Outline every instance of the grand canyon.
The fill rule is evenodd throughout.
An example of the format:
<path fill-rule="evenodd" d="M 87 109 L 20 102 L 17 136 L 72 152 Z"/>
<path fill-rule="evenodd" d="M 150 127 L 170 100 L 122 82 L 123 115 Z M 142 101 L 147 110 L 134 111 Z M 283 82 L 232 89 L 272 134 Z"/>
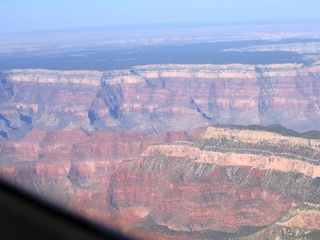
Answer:
<path fill-rule="evenodd" d="M 2 69 L 0 74 L 0 172 L 2 177 L 46 199 L 95 221 L 142 239 L 319 239 L 320 233 L 320 57 L 318 38 L 298 41 L 294 35 L 294 43 L 269 43 L 238 48 L 227 47 L 221 52 L 265 52 L 284 51 L 291 54 L 290 59 L 274 63 L 253 62 L 225 63 L 179 64 L 169 63 L 137 65 L 123 69 L 107 70 L 66 70 L 30 68 L 26 69 Z"/>

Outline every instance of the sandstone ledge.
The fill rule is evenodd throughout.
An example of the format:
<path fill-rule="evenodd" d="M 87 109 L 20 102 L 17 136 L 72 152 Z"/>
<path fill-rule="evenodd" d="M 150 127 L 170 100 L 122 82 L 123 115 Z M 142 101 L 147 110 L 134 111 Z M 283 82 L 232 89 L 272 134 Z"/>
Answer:
<path fill-rule="evenodd" d="M 63 71 L 59 70 L 31 69 L 17 69 L 6 71 L 2 71 L 3 74 L 7 74 L 13 82 L 53 83 L 67 83 L 84 84 L 98 86 L 101 80 L 113 83 L 135 83 L 140 82 L 144 79 L 162 78 L 204 78 L 202 79 L 228 78 L 239 79 L 244 78 L 253 80 L 260 76 L 269 77 L 285 77 L 306 76 L 311 73 L 318 74 L 320 71 L 320 65 L 305 66 L 302 64 L 281 64 L 259 65 L 233 64 L 219 65 L 203 64 L 199 65 L 181 64 L 166 64 L 164 65 L 155 65 L 137 66 L 127 70 L 95 71 Z"/>

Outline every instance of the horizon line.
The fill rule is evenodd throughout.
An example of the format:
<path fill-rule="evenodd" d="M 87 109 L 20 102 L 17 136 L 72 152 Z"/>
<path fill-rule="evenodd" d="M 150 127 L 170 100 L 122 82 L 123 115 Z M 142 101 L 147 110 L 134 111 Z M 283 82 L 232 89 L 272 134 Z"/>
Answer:
<path fill-rule="evenodd" d="M 241 20 L 211 21 L 202 21 L 170 22 L 146 23 L 123 24 L 115 25 L 93 26 L 72 27 L 60 28 L 44 29 L 21 31 L 10 31 L 0 32 L 1 34 L 5 34 L 9 35 L 13 34 L 24 34 L 48 33 L 61 32 L 70 31 L 68 32 L 76 31 L 92 31 L 115 30 L 131 30 L 149 28 L 157 28 L 166 27 L 170 28 L 183 27 L 192 27 L 225 26 L 232 25 L 241 26 L 245 24 L 252 25 L 267 24 L 274 23 L 272 24 L 281 23 L 293 23 L 311 24 L 320 23 L 320 18 L 290 18 L 286 19 L 263 19 Z"/>

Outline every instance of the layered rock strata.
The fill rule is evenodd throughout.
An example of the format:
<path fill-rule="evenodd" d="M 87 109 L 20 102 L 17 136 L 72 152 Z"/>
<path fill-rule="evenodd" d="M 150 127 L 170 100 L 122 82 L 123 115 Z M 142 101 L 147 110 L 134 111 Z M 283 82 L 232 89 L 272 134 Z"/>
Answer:
<path fill-rule="evenodd" d="M 309 66 L 298 64 L 250 65 L 233 64 L 227 65 L 159 65 L 139 66 L 126 70 L 100 72 L 96 71 L 64 71 L 42 70 L 14 70 L 1 72 L 0 97 L 0 136 L 4 139 L 20 139 L 31 129 L 74 129 L 77 125 L 91 132 L 106 130 L 118 130 L 143 131 L 152 134 L 165 131 L 190 131 L 196 127 L 205 126 L 214 122 L 225 124 L 240 124 L 244 125 L 255 124 L 267 125 L 276 123 L 300 131 L 318 129 L 318 123 L 320 119 L 319 110 L 320 83 L 319 79 L 320 65 L 316 63 Z"/>
<path fill-rule="evenodd" d="M 212 126 L 205 129 L 195 127 L 206 127 L 214 123 L 233 124 L 281 124 L 299 131 L 319 129 L 320 65 L 315 63 L 308 66 L 299 64 L 259 65 L 164 65 L 138 66 L 128 70 L 99 72 L 89 71 L 13 70 L 0 72 L 0 149 L 1 175 L 49 199 L 54 200 L 93 219 L 106 223 L 143 237 L 177 239 L 221 239 L 225 238 L 260 239 L 264 236 L 295 237 L 312 236 L 320 231 L 319 226 L 313 221 L 318 219 L 318 207 L 320 196 L 319 131 L 312 131 L 302 134 L 275 126 L 267 128 L 259 127 Z"/>
<path fill-rule="evenodd" d="M 319 183 L 320 175 L 320 157 L 319 153 L 320 141 L 295 137 L 290 137 L 264 131 L 240 130 L 221 127 L 209 127 L 200 140 L 193 142 L 184 141 L 171 144 L 152 145 L 145 150 L 138 159 L 118 170 L 112 175 L 108 192 L 111 206 L 111 217 L 121 225 L 129 226 L 130 232 L 141 231 L 140 227 L 144 225 L 153 235 L 162 234 L 170 238 L 174 231 L 179 237 L 187 236 L 191 238 L 220 239 L 247 237 L 243 239 L 262 239 L 254 237 L 267 234 L 270 225 L 277 221 L 277 228 L 296 228 L 302 230 L 301 235 L 320 230 L 317 223 L 311 221 L 318 219 L 319 211 L 316 207 L 309 211 L 295 211 L 295 216 L 290 209 L 309 202 L 311 206 L 319 205 L 320 193 Z M 290 218 L 284 218 L 285 214 L 289 214 Z"/>
<path fill-rule="evenodd" d="M 316 221 L 319 216 L 320 180 L 320 142 L 317 138 L 318 132 L 300 134 L 278 126 L 265 128 L 256 126 L 245 127 L 231 126 L 212 126 L 205 129 L 196 129 L 192 132 L 173 132 L 154 135 L 116 131 L 91 134 L 79 127 L 72 130 L 56 131 L 32 130 L 23 140 L 17 141 L 8 140 L 1 143 L 0 149 L 1 159 L 1 175 L 26 188 L 36 192 L 47 199 L 55 201 L 94 220 L 99 221 L 145 239 L 260 239 L 264 236 L 307 236 L 317 234 L 320 229 Z"/>
<path fill-rule="evenodd" d="M 108 210 L 109 202 L 107 193 L 110 177 L 114 170 L 118 168 L 137 157 L 151 144 L 191 139 L 199 133 L 196 132 L 188 134 L 185 132 L 167 132 L 156 135 L 149 135 L 140 132 L 106 131 L 100 132 L 92 135 L 83 129 L 79 127 L 72 130 L 34 130 L 28 133 L 24 139 L 19 141 L 6 141 L 0 143 L 0 176 L 49 200 L 85 215 L 96 221 L 100 221 L 104 223 L 109 223 L 110 215 Z"/>

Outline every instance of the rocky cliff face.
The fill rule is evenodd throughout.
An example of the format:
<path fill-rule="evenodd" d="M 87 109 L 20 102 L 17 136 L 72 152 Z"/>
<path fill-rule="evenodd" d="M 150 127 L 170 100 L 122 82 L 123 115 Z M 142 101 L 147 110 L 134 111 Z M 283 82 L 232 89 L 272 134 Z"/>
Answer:
<path fill-rule="evenodd" d="M 260 124 L 265 125 L 278 123 L 296 130 L 317 130 L 319 126 L 320 65 L 316 63 L 309 66 L 298 64 L 266 65 L 164 65 L 140 66 L 127 70 L 102 72 L 85 71 L 14 70 L 1 72 L 0 95 L 0 167 L 1 175 L 47 198 L 58 202 L 95 220 L 107 223 L 143 238 L 192 239 L 261 239 L 265 236 L 292 237 L 315 236 L 320 230 L 316 222 L 319 216 L 320 183 L 320 152 L 319 131 L 300 133 L 273 125 L 267 128 L 256 126 L 245 127 L 233 126 L 220 126 L 212 123 L 235 124 Z"/>
<path fill-rule="evenodd" d="M 320 193 L 319 182 L 320 141 L 277 126 L 269 128 L 225 126 L 212 126 L 206 129 L 197 129 L 192 132 L 174 132 L 154 135 L 116 131 L 91 134 L 79 127 L 73 130 L 57 131 L 32 130 L 23 140 L 2 142 L 0 150 L 2 162 L 1 174 L 16 183 L 35 191 L 48 199 L 54 200 L 93 219 L 113 226 L 146 239 L 226 239 L 230 238 L 245 239 L 261 239 L 265 236 L 307 236 L 317 234 L 320 229 L 316 221 L 319 216 Z"/>
<path fill-rule="evenodd" d="M 260 228 L 266 228 L 287 213 L 292 208 L 305 202 L 319 204 L 320 189 L 318 183 L 320 175 L 319 168 L 320 159 L 319 150 L 319 140 L 315 140 L 284 136 L 276 133 L 243 129 L 233 129 L 222 127 L 209 127 L 200 140 L 193 142 L 184 141 L 171 144 L 152 145 L 145 150 L 137 160 L 118 170 L 111 177 L 109 191 L 112 217 L 125 225 L 131 224 L 131 228 L 139 228 L 141 221 L 146 225 L 153 225 L 152 232 L 161 232 L 162 226 L 167 228 L 166 234 L 170 235 L 170 231 L 180 232 L 182 237 L 184 232 L 207 232 L 207 238 L 214 237 L 219 232 L 229 233 L 224 237 L 239 237 L 247 233 L 247 239 L 255 232 L 260 232 Z M 307 222 L 317 219 L 319 212 L 317 207 L 310 211 L 306 211 L 279 221 L 278 226 L 304 228 L 309 228 L 309 232 L 319 228 L 316 223 L 308 225 Z M 254 227 L 250 230 L 244 228 L 248 226 Z"/>
<path fill-rule="evenodd" d="M 156 135 L 151 136 L 144 133 L 134 132 L 130 133 L 121 131 L 104 131 L 92 135 L 80 127 L 78 127 L 73 130 L 34 130 L 28 133 L 24 139 L 19 141 L 6 141 L 0 143 L 0 154 L 1 158 L 0 175 L 11 181 L 56 203 L 62 204 L 70 209 L 78 211 L 97 221 L 108 222 L 110 212 L 106 209 L 109 204 L 107 193 L 110 177 L 114 170 L 126 164 L 126 162 L 137 158 L 150 144 L 192 139 L 193 135 L 185 132 L 166 132 Z"/>
<path fill-rule="evenodd" d="M 224 65 L 157 65 L 136 67 L 130 70 L 98 72 L 92 71 L 11 70 L 1 72 L 0 97 L 0 106 L 2 110 L 0 117 L 0 134 L 2 138 L 16 139 L 21 138 L 31 129 L 73 129 L 78 125 L 92 133 L 103 130 L 119 130 L 142 131 L 149 133 L 156 133 L 166 131 L 190 131 L 196 127 L 205 126 L 213 122 L 225 124 L 258 124 L 267 125 L 276 123 L 300 131 L 317 129 L 319 120 L 319 98 L 320 86 L 319 79 L 320 65 L 316 63 L 309 66 L 298 64 L 256 65 L 242 65 L 238 64 Z"/>

